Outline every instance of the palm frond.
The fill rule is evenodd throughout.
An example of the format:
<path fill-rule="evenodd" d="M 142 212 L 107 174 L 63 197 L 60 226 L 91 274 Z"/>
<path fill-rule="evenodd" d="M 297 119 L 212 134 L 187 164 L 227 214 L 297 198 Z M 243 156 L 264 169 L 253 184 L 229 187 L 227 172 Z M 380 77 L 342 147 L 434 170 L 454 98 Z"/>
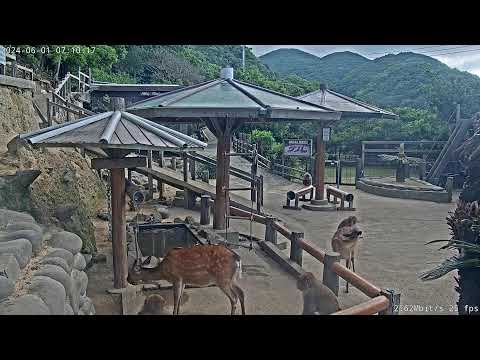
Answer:
<path fill-rule="evenodd" d="M 427 281 L 441 278 L 442 277 L 452 271 L 464 268 L 475 268 L 480 267 L 480 258 L 466 259 L 455 256 L 446 260 L 435 268 L 420 274 L 420 280 Z"/>

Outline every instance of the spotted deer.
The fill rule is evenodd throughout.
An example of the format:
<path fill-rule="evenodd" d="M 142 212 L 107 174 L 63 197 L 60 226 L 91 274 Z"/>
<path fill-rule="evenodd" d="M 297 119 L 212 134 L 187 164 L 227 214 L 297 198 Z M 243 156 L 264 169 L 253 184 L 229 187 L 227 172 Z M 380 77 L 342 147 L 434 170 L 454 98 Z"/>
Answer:
<path fill-rule="evenodd" d="M 332 247 L 333 251 L 338 252 L 343 260 L 344 258 L 346 262 L 346 266 L 349 270 L 351 267 L 355 273 L 354 261 L 359 239 L 363 232 L 358 228 L 357 219 L 354 215 L 342 220 L 337 229 L 332 239 Z M 348 294 L 348 281 L 346 287 L 346 291 Z"/>
<path fill-rule="evenodd" d="M 140 265 L 137 258 L 134 263 L 128 274 L 128 281 L 132 284 L 136 284 L 141 281 L 145 282 L 163 280 L 170 282 L 173 286 L 174 304 L 173 315 L 178 315 L 179 313 L 181 299 L 185 286 L 188 285 L 199 287 L 204 287 L 215 285 L 219 287 L 229 299 L 231 304 L 231 315 L 235 315 L 236 305 L 240 299 L 242 315 L 245 315 L 244 298 L 244 292 L 236 282 L 237 278 L 241 277 L 241 259 L 237 254 L 223 245 L 199 245 L 188 248 L 174 248 L 170 250 L 156 268 L 145 268 Z"/>

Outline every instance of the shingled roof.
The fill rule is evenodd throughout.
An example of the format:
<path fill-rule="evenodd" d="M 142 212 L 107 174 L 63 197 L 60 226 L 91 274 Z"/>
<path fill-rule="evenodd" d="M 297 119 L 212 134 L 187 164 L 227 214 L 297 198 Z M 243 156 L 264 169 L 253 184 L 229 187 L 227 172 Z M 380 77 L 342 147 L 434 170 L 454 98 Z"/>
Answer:
<path fill-rule="evenodd" d="M 124 111 L 110 111 L 61 124 L 52 126 L 20 136 L 20 138 L 34 146 L 65 147 L 89 147 L 117 149 L 145 150 L 157 150 L 180 151 L 187 149 L 204 149 L 207 144 L 177 131 Z"/>
<path fill-rule="evenodd" d="M 141 116 L 151 119 L 157 119 L 161 121 L 184 121 L 188 119 L 192 120 L 202 118 L 240 118 L 248 122 L 269 121 L 278 121 L 311 120 L 326 121 L 339 120 L 341 114 L 326 106 L 318 105 L 264 88 L 233 79 L 233 76 L 205 82 L 166 93 L 133 104 L 127 110 Z"/>
<path fill-rule="evenodd" d="M 368 104 L 333 91 L 326 88 L 326 86 L 322 86 L 322 88 L 313 92 L 300 96 L 297 98 L 315 104 L 333 109 L 342 113 L 342 118 L 350 117 L 365 118 L 378 118 L 397 119 L 398 115 L 375 106 Z"/>

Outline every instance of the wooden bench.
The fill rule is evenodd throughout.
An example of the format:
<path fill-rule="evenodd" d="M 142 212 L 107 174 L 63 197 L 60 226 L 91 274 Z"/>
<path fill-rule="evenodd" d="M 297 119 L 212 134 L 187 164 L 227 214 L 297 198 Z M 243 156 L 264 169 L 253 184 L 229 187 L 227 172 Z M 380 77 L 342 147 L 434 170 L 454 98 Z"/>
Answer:
<path fill-rule="evenodd" d="M 355 209 L 353 206 L 354 195 L 352 194 L 336 188 L 332 186 L 327 185 L 326 188 L 327 201 L 332 203 L 337 204 L 337 199 L 341 200 L 340 201 L 340 206 L 337 210 L 349 210 L 354 211 Z M 345 202 L 347 202 L 349 207 L 345 207 Z M 331 201 L 331 196 L 333 196 L 333 201 Z"/>
<path fill-rule="evenodd" d="M 287 197 L 286 204 L 282 207 L 288 209 L 302 210 L 299 206 L 299 201 L 308 201 L 313 199 L 314 193 L 314 186 L 310 185 L 306 187 L 296 191 L 288 191 L 287 193 Z M 306 194 L 310 192 L 310 199 L 306 199 Z M 294 200 L 294 206 L 291 206 L 291 202 Z"/>

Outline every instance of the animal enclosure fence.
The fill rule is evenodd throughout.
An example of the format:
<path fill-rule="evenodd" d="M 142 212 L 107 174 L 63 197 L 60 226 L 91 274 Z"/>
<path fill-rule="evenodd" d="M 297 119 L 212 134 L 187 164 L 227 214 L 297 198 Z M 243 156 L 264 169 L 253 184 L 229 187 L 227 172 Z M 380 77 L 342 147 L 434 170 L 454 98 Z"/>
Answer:
<path fill-rule="evenodd" d="M 335 160 L 326 160 L 325 165 L 325 184 L 351 185 L 354 186 L 358 177 L 356 173 L 358 157 L 350 155 L 344 156 L 335 156 Z M 302 182 L 306 171 L 313 175 L 314 167 L 314 157 L 306 158 L 305 166 L 291 166 L 285 165 L 285 162 L 272 161 L 263 156 L 259 155 L 259 165 L 272 173 L 283 177 L 293 182 Z M 234 151 L 241 153 L 250 153 L 255 145 L 249 141 L 247 135 L 239 132 L 238 137 L 233 137 L 232 142 Z M 248 159 L 250 158 L 244 155 L 244 158 Z"/>
<path fill-rule="evenodd" d="M 333 252 L 329 252 L 319 249 L 310 242 L 304 239 L 304 233 L 290 231 L 287 227 L 279 223 L 275 217 L 256 214 L 251 214 L 247 211 L 230 206 L 230 213 L 236 216 L 251 217 L 252 221 L 265 225 L 265 240 L 260 242 L 261 248 L 266 252 L 286 270 L 297 279 L 305 273 L 302 267 L 304 252 L 308 254 L 323 264 L 323 283 L 338 296 L 340 277 L 352 285 L 370 298 L 370 300 L 335 313 L 332 315 L 371 315 L 375 314 L 388 315 L 395 315 L 399 313 L 400 294 L 393 289 L 382 289 L 346 267 L 340 263 L 340 254 Z M 201 224 L 205 225 L 209 223 L 210 208 L 214 202 L 208 195 L 203 195 L 201 205 Z M 290 242 L 290 254 L 288 259 L 277 246 L 278 242 L 278 234 L 280 234 Z"/>

